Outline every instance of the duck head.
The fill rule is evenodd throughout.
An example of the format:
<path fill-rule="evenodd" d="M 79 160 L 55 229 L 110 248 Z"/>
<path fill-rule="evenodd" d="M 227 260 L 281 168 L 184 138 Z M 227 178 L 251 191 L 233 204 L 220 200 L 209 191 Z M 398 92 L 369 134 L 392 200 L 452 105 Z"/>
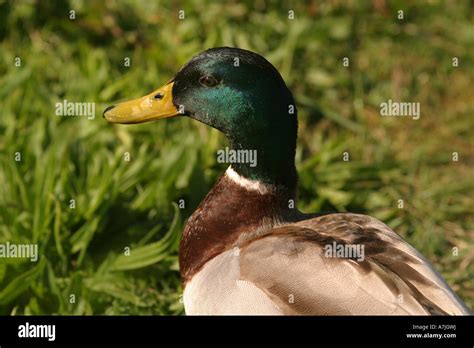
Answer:
<path fill-rule="evenodd" d="M 189 117 L 221 131 L 229 139 L 231 150 L 256 150 L 257 158 L 257 166 L 246 163 L 235 163 L 231 166 L 237 173 L 245 178 L 293 190 L 296 185 L 296 173 L 294 162 L 297 132 L 297 113 L 293 97 L 276 68 L 263 57 L 251 51 L 235 48 L 222 47 L 209 49 L 192 58 L 173 78 L 162 87 L 141 98 L 121 103 L 107 108 L 104 112 L 105 119 L 110 122 L 127 124 L 141 123 L 168 117 Z"/>

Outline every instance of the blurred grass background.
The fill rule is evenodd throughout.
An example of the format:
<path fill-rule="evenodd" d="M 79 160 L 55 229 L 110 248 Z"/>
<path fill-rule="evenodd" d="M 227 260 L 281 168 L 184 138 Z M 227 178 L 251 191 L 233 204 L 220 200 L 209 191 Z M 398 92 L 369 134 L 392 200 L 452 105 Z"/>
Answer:
<path fill-rule="evenodd" d="M 474 64 L 474 4 L 470 1 L 326 1 L 322 2 L 232 1 L 221 3 L 209 1 L 10 1 L 0 0 L 0 243 L 39 243 L 40 262 L 17 259 L 0 259 L 0 314 L 183 314 L 176 249 L 183 224 L 226 166 L 216 163 L 216 151 L 227 143 L 221 134 L 189 119 L 177 119 L 132 126 L 112 126 L 100 118 L 103 108 L 115 102 L 141 96 L 166 82 L 189 58 L 207 48 L 228 45 L 249 49 L 262 54 L 278 68 L 296 97 L 300 121 L 297 163 L 300 176 L 299 208 L 306 212 L 335 210 L 366 213 L 383 220 L 423 253 L 471 308 L 474 304 L 474 152 Z M 378 105 L 389 99 L 421 103 L 421 119 L 381 117 Z M 55 116 L 55 103 L 64 101 L 96 103 L 96 118 Z M 180 199 L 185 199 L 186 209 L 175 206 Z M 295 10 L 295 20 L 288 20 L 288 10 Z M 459 67 L 452 67 L 452 57 L 459 57 Z M 452 152 L 459 152 L 459 162 L 452 162 Z M 350 68 L 341 64 L 344 57 L 350 58 Z M 404 10 L 404 20 L 397 20 L 398 10 Z M 346 150 L 350 156 L 349 163 L 341 160 Z M 131 67 L 124 67 L 124 58 L 131 58 Z M 131 247 L 131 256 L 123 256 L 125 247 Z M 75 10 L 76 20 L 69 19 L 69 10 Z M 21 67 L 14 66 L 16 56 L 21 58 Z M 404 200 L 404 209 L 398 209 L 398 199 Z M 185 19 L 179 20 L 179 10 L 184 10 Z M 21 162 L 14 161 L 17 151 L 21 154 Z M 75 199 L 75 209 L 70 208 L 70 199 Z"/>

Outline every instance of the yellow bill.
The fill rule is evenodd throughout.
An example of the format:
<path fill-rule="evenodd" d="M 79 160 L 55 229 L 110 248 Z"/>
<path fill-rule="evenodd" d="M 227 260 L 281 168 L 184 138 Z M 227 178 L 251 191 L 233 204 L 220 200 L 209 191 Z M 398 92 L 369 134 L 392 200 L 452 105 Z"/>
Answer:
<path fill-rule="evenodd" d="M 174 106 L 172 93 L 173 81 L 143 97 L 111 106 L 105 109 L 103 116 L 106 120 L 112 123 L 129 124 L 148 122 L 158 119 L 171 117 L 180 115 L 179 110 Z"/>

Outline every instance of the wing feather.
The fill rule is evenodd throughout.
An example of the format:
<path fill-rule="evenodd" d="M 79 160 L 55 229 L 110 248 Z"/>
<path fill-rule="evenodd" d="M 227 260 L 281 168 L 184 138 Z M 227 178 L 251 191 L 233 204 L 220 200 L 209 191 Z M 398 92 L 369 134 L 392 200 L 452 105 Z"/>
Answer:
<path fill-rule="evenodd" d="M 241 246 L 240 259 L 240 279 L 251 282 L 263 291 L 280 309 L 284 314 L 339 315 L 367 315 L 414 314 L 419 315 L 442 314 L 458 315 L 471 313 L 424 257 L 382 222 L 368 216 L 355 214 L 331 214 L 271 229 L 257 239 L 251 240 Z M 345 245 L 359 244 L 364 246 L 365 255 L 363 261 L 352 258 L 329 258 L 325 256 L 324 246 L 334 243 Z"/>

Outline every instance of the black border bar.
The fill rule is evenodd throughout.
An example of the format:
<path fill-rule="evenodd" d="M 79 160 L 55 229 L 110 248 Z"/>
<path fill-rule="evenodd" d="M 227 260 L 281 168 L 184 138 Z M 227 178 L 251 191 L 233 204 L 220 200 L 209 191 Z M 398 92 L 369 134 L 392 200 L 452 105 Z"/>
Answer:
<path fill-rule="evenodd" d="M 92 344 L 128 344 L 132 345 L 165 343 L 170 344 L 184 343 L 194 344 L 250 343 L 259 344 L 273 344 L 277 343 L 318 345 L 323 344 L 402 344 L 434 346 L 439 345 L 474 347 L 474 316 L 454 317 L 439 317 L 423 316 L 401 317 L 272 317 L 247 317 L 243 316 L 209 317 L 125 316 L 2 316 L 0 320 L 0 347 L 5 348 L 19 344 L 23 345 Z M 51 342 L 46 338 L 19 338 L 19 327 L 27 323 L 37 325 L 55 325 L 55 340 Z M 457 337 L 441 338 L 428 337 L 420 338 L 408 338 L 406 334 L 446 334 Z"/>

